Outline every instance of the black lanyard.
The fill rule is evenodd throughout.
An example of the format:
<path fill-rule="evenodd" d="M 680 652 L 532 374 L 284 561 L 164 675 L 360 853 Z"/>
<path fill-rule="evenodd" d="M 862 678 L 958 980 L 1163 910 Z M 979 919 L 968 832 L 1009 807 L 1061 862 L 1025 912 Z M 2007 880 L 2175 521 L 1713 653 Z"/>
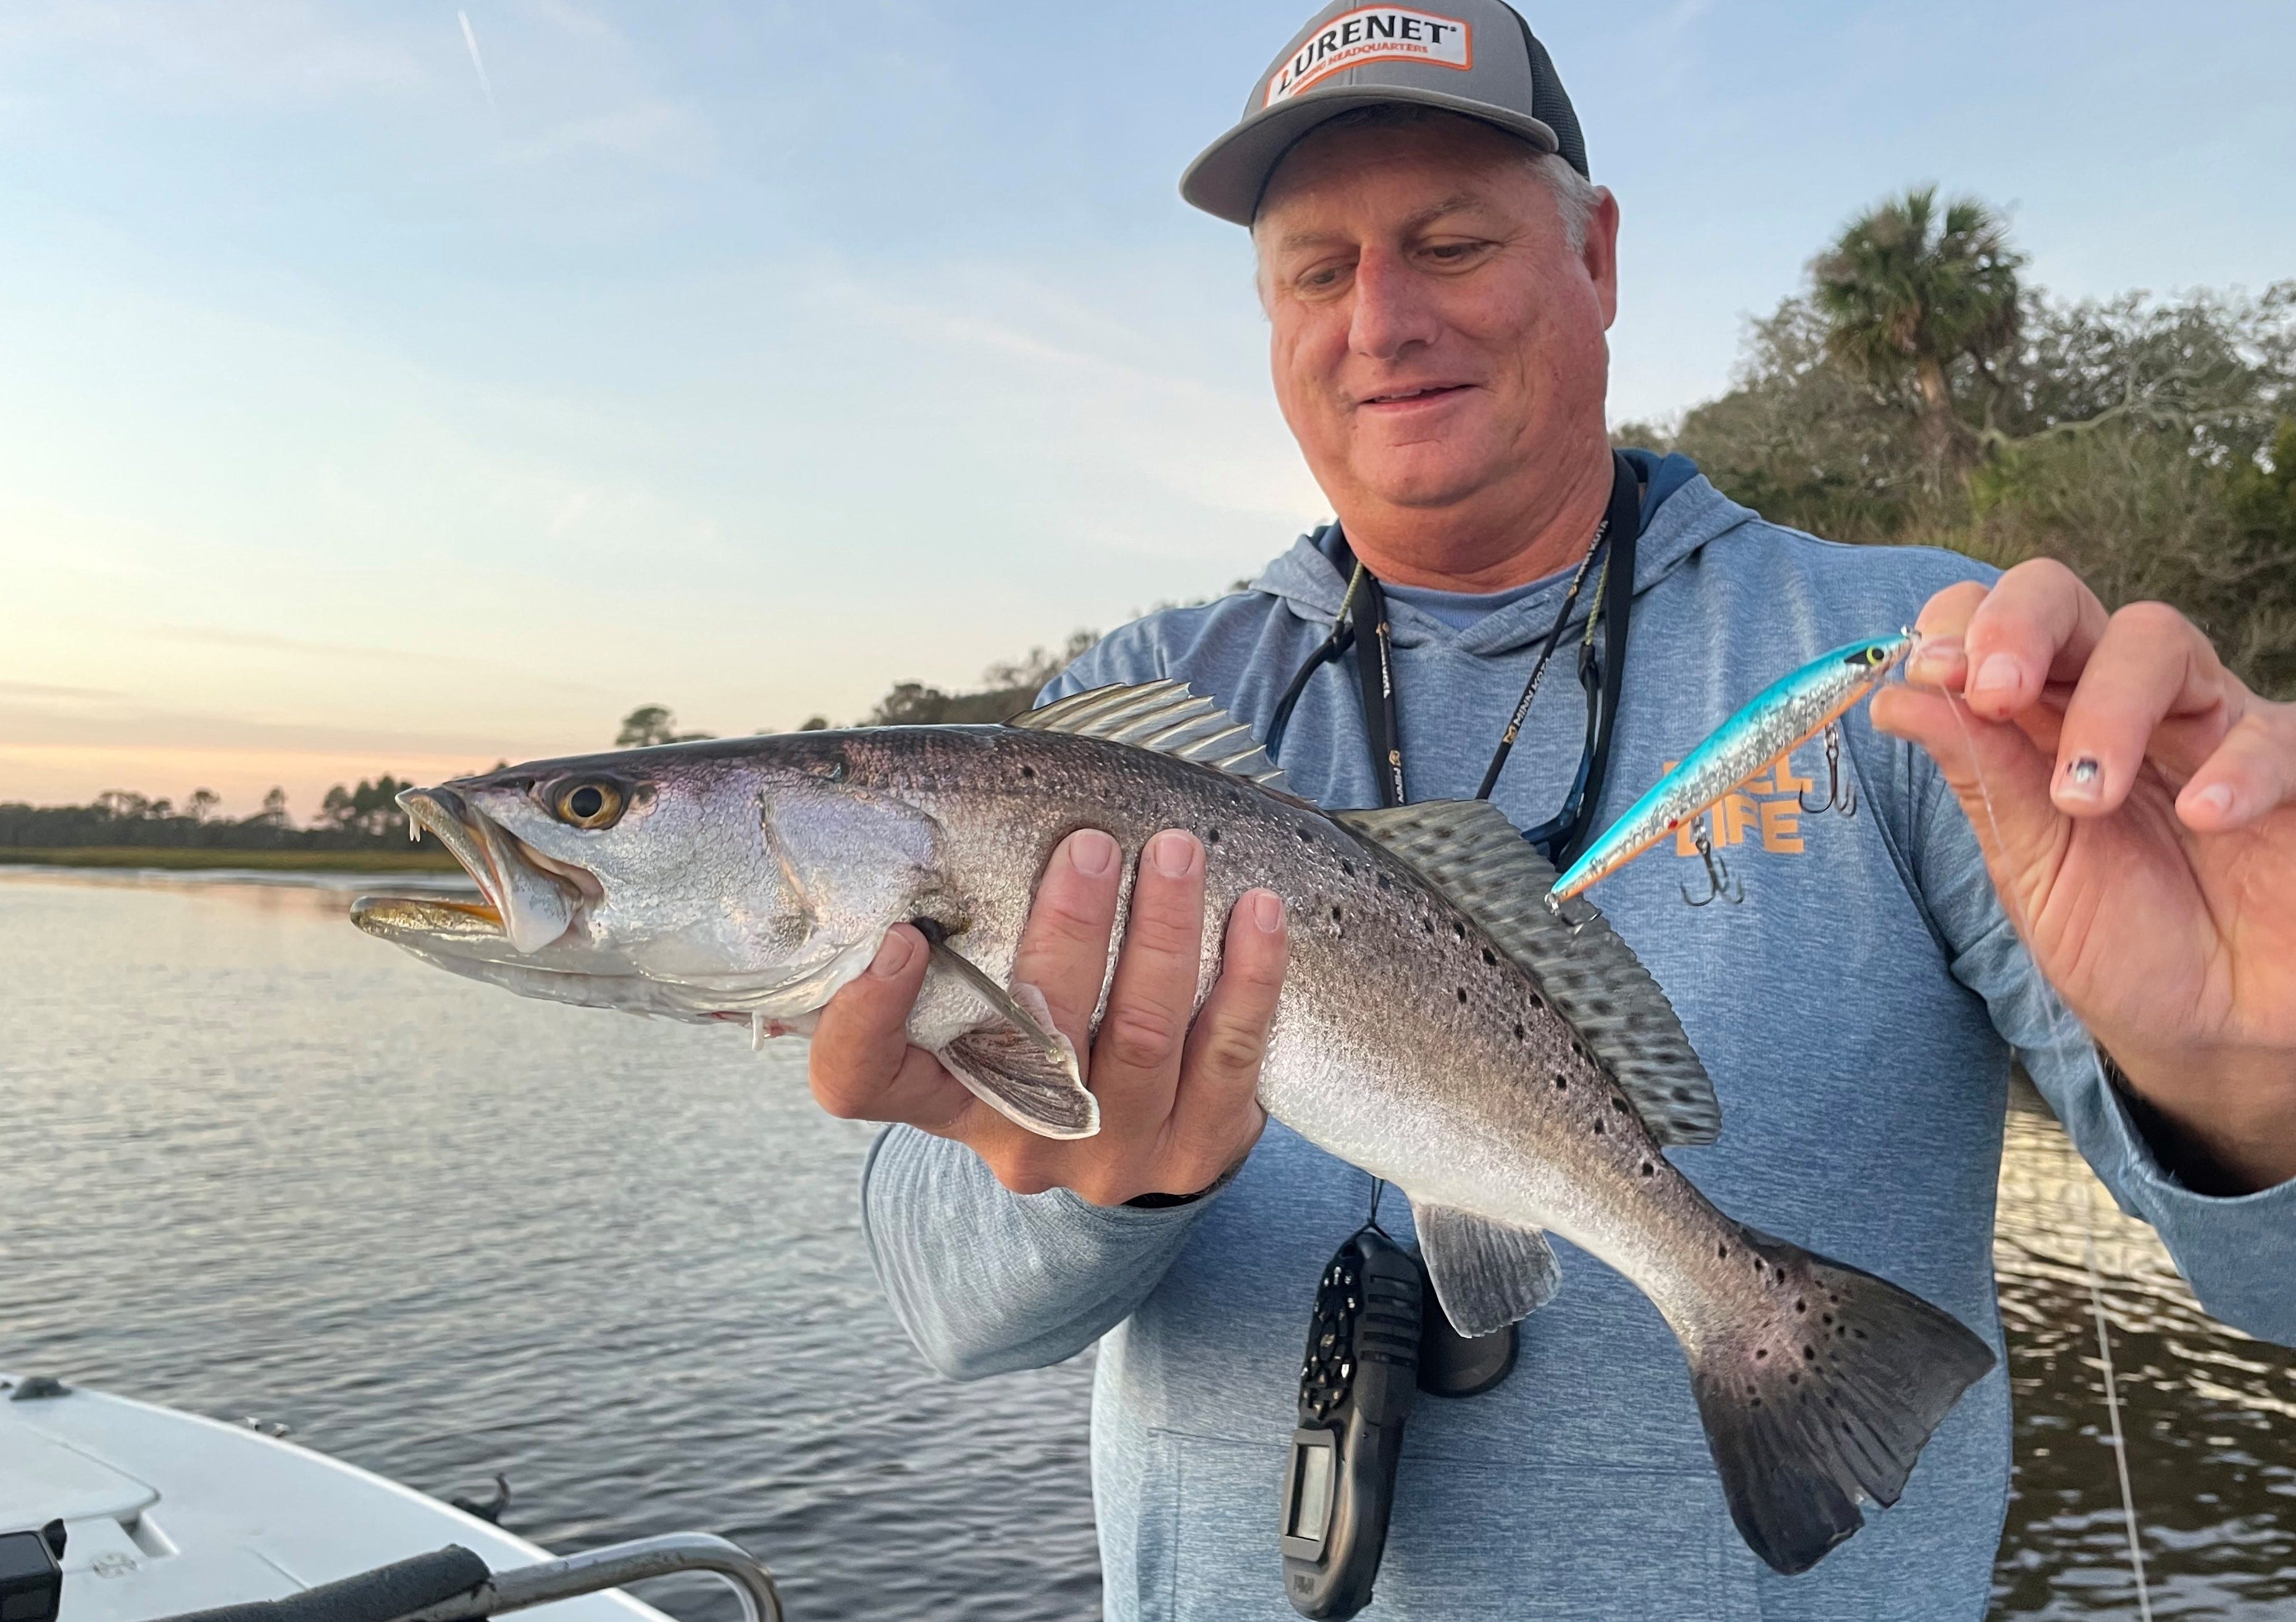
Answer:
<path fill-rule="evenodd" d="M 1595 576 L 1595 596 L 1578 651 L 1578 674 L 1587 704 L 1586 738 L 1571 784 L 1558 815 L 1524 832 L 1557 866 L 1578 851 L 1591 829 L 1608 766 L 1614 720 L 1621 696 L 1642 504 L 1639 479 L 1631 462 L 1613 452 L 1613 488 L 1603 519 L 1555 618 L 1475 796 L 1490 797 L 1528 714 L 1535 693 L 1589 575 Z M 1349 586 L 1331 634 L 1290 682 L 1270 722 L 1266 748 L 1275 757 L 1306 683 L 1317 668 L 1355 647 L 1369 757 L 1382 806 L 1398 806 L 1407 801 L 1406 778 L 1397 717 L 1397 683 L 1385 594 L 1375 577 L 1357 561 L 1341 536 L 1333 560 L 1349 577 Z"/>

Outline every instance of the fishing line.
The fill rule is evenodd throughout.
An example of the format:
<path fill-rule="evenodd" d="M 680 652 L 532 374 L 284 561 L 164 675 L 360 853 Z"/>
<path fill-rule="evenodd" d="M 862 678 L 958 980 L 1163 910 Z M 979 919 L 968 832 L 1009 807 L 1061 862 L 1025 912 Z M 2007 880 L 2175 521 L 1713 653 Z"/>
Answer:
<path fill-rule="evenodd" d="M 2081 1184 L 2084 1233 L 2084 1259 L 2104 1381 L 2104 1395 L 2140 1622 L 2152 1622 L 2152 1614 L 2118 1391 L 2096 1255 L 2094 1193 L 2087 1182 Z M 2096 1069 L 2100 1084 L 2108 1086 L 2094 1037 L 2038 970 L 2031 946 L 2032 932 L 2007 889 L 1997 884 L 1997 893 L 2025 952 L 2025 975 L 2030 985 L 2037 989 L 2051 1020 L 2050 1055 L 2061 1053 L 2065 1027 L 2070 1025 L 2075 1043 L 2087 1045 L 2088 1062 Z M 1942 694 L 1962 733 L 1993 837 L 1993 845 L 2006 864 L 2009 854 L 1964 702 L 1956 693 Z"/>

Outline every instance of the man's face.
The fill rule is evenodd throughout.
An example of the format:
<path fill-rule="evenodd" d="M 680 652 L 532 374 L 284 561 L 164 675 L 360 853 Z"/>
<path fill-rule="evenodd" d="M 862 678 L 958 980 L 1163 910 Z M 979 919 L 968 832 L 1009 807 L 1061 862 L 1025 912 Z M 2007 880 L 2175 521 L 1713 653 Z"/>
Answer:
<path fill-rule="evenodd" d="M 1380 508 L 1442 509 L 1538 473 L 1540 462 L 1583 454 L 1582 438 L 1601 433 L 1608 360 L 1603 333 L 1615 312 L 1615 209 L 1606 193 L 1588 223 L 1585 249 L 1570 248 L 1555 195 L 1527 162 L 1522 143 L 1472 119 L 1439 115 L 1422 122 L 1319 130 L 1300 142 L 1275 171 L 1254 227 L 1264 300 L 1271 321 L 1274 379 L 1281 407 L 1317 480 L 1342 515 Z"/>

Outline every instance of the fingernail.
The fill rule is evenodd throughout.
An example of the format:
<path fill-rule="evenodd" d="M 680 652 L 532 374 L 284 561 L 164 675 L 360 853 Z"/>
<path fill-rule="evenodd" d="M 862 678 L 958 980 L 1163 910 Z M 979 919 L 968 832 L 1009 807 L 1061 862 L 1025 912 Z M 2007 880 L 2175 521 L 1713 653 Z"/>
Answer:
<path fill-rule="evenodd" d="M 1973 691 L 1982 693 L 2005 693 L 2014 692 L 2021 684 L 2021 668 L 2015 657 L 2005 653 L 1997 653 L 1988 658 L 1978 669 L 1973 684 Z"/>
<path fill-rule="evenodd" d="M 1118 848 L 1112 837 L 1102 831 L 1086 829 L 1072 836 L 1069 842 L 1069 858 L 1073 868 L 1084 876 L 1099 878 L 1110 872 L 1117 858 Z"/>
<path fill-rule="evenodd" d="M 2061 801 L 2092 802 L 2102 797 L 2103 775 L 2101 764 L 2095 757 L 2082 756 L 2069 762 L 2063 770 L 2062 784 L 2057 797 Z"/>
<path fill-rule="evenodd" d="M 1146 848 L 1149 859 L 1159 873 L 1170 879 L 1185 879 L 1191 875 L 1196 864 L 1198 848 L 1192 836 L 1179 831 L 1168 830 L 1155 836 Z"/>
<path fill-rule="evenodd" d="M 2231 815 L 2235 806 L 2235 796 L 2233 790 L 2228 784 L 2220 782 L 2211 784 L 2197 791 L 2194 797 L 2194 808 L 2210 810 L 2220 817 Z"/>
<path fill-rule="evenodd" d="M 890 979 L 898 978 L 911 960 L 915 947 L 915 938 L 910 931 L 896 929 L 888 932 L 870 965 L 869 973 L 875 979 Z"/>
<path fill-rule="evenodd" d="M 1250 913 L 1254 925 L 1264 933 L 1273 935 L 1282 932 L 1284 922 L 1284 909 L 1281 899 L 1270 891 L 1258 891 L 1250 897 Z"/>

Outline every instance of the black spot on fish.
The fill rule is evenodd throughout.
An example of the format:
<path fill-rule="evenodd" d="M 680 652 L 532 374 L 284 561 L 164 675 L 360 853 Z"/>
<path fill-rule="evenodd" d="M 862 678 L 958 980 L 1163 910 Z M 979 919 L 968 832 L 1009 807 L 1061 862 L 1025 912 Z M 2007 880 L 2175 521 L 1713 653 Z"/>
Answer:
<path fill-rule="evenodd" d="M 1803 1354 L 1806 1361 L 1815 1362 L 1817 1356 L 1813 1346 L 1804 1346 Z"/>
<path fill-rule="evenodd" d="M 1567 1091 L 1569 1084 L 1567 1076 L 1558 1072 L 1554 1077 L 1554 1086 L 1559 1091 Z"/>
<path fill-rule="evenodd" d="M 1751 1408 L 1759 1409 L 1762 1405 L 1762 1400 L 1759 1396 L 1751 1399 L 1750 1405 Z"/>
<path fill-rule="evenodd" d="M 1789 1373 L 1789 1381 L 1790 1385 L 1799 1385 L 1799 1373 Z"/>
<path fill-rule="evenodd" d="M 1597 1118 L 1593 1124 L 1593 1131 L 1597 1135 L 1603 1135 L 1605 1132 L 1605 1124 L 1602 1118 Z"/>
<path fill-rule="evenodd" d="M 1766 1360 L 1768 1355 L 1767 1349 L 1758 1348 L 1755 1352 L 1756 1361 Z"/>
<path fill-rule="evenodd" d="M 1639 1174 L 1646 1178 L 1654 1175 L 1654 1167 L 1651 1161 L 1645 1160 L 1641 1163 Z"/>
<path fill-rule="evenodd" d="M 1685 1088 L 1677 1088 L 1673 1091 L 1672 1096 L 1674 1101 L 1680 1103 L 1687 1103 L 1693 1102 L 1693 1095 L 1691 1090 Z"/>
<path fill-rule="evenodd" d="M 1795 1301 L 1794 1310 L 1799 1315 L 1806 1311 L 1806 1299 L 1799 1298 Z"/>
<path fill-rule="evenodd" d="M 1496 966 L 1496 959 L 1493 952 L 1488 948 L 1484 948 L 1481 953 L 1482 961 L 1488 966 Z"/>
<path fill-rule="evenodd" d="M 1378 889 L 1383 892 L 1392 889 L 1390 876 L 1382 872 L 1378 875 L 1376 881 Z"/>
<path fill-rule="evenodd" d="M 1313 835 L 1311 830 L 1305 826 L 1300 826 L 1296 831 L 1302 842 L 1313 843 Z"/>
<path fill-rule="evenodd" d="M 1525 1039 L 1526 1032 L 1525 1028 L 1520 1021 L 1513 1026 L 1513 1034 L 1518 1042 Z"/>
<path fill-rule="evenodd" d="M 1034 780 L 1037 774 L 1035 768 L 1030 766 L 1023 765 L 1021 768 L 1021 775 L 1025 780 Z"/>
<path fill-rule="evenodd" d="M 1342 922 L 1342 909 L 1336 905 L 1332 907 L 1332 919 L 1335 926 Z"/>
<path fill-rule="evenodd" d="M 1622 1114 L 1628 1112 L 1628 1105 L 1622 1096 L 1614 1095 L 1611 1100 L 1611 1107 L 1616 1111 Z"/>
<path fill-rule="evenodd" d="M 1351 862 L 1342 860 L 1341 864 L 1343 875 L 1351 878 L 1355 876 L 1355 870 Z"/>
<path fill-rule="evenodd" d="M 1455 922 L 1454 927 L 1456 937 L 1461 940 L 1464 940 L 1466 932 L 1463 922 Z"/>
<path fill-rule="evenodd" d="M 1728 1252 L 1726 1243 L 1718 1243 L 1718 1259 L 1726 1259 Z"/>
<path fill-rule="evenodd" d="M 1435 931 L 1434 924 L 1431 919 L 1423 920 L 1424 931 L 1431 936 Z"/>
<path fill-rule="evenodd" d="M 1545 1005 L 1542 996 L 1538 993 L 1535 992 L 1530 995 L 1530 1000 L 1534 1009 L 1543 1009 Z"/>
<path fill-rule="evenodd" d="M 1219 831 L 1216 828 L 1207 829 L 1204 836 L 1207 845 L 1217 845 L 1219 840 Z"/>
<path fill-rule="evenodd" d="M 1457 1001 L 1464 1005 L 1468 1000 L 1468 993 L 1464 987 L 1459 987 L 1456 991 Z"/>

